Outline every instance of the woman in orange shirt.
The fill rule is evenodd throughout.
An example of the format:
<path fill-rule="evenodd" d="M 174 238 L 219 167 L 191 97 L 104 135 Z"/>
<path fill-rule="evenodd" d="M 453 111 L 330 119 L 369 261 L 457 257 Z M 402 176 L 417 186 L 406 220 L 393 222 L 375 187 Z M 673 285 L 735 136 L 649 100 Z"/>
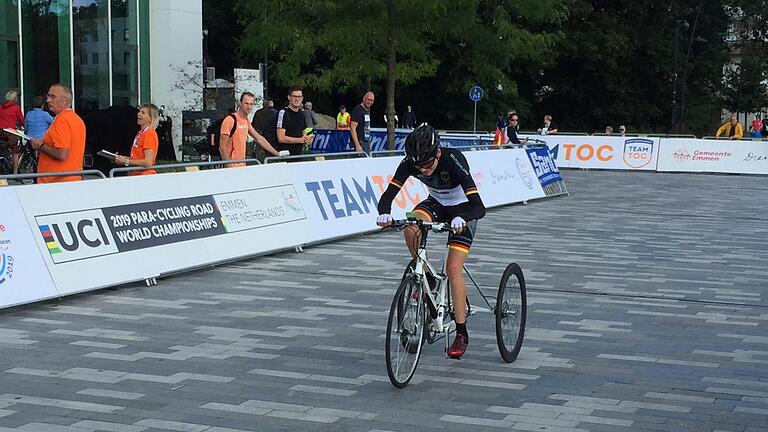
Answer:
<path fill-rule="evenodd" d="M 153 104 L 144 104 L 140 107 L 137 117 L 137 123 L 141 127 L 132 144 L 130 157 L 117 155 L 115 163 L 119 165 L 130 166 L 149 167 L 155 165 L 156 158 L 159 144 L 156 129 L 159 123 L 159 109 Z M 156 174 L 156 170 L 138 170 L 129 172 L 129 175 L 141 175 Z"/>

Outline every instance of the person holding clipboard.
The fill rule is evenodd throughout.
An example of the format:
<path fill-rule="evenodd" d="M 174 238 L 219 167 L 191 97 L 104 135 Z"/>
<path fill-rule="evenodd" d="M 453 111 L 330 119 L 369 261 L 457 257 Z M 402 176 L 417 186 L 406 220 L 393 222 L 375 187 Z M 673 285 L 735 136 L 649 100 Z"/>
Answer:
<path fill-rule="evenodd" d="M 130 157 L 121 155 L 114 155 L 114 163 L 118 165 L 128 166 L 147 167 L 154 166 L 155 164 L 159 143 L 156 129 L 159 123 L 159 111 L 156 105 L 150 103 L 141 105 L 137 117 L 137 122 L 140 127 L 140 129 L 133 141 L 131 149 Z M 156 170 L 142 170 L 130 171 L 127 175 L 145 175 L 156 174 Z"/>

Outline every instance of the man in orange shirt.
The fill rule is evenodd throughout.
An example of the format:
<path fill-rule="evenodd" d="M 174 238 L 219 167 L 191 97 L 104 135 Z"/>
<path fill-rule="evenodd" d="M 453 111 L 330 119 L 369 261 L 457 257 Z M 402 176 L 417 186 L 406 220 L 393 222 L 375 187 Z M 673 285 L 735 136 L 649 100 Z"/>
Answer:
<path fill-rule="evenodd" d="M 86 132 L 84 122 L 72 109 L 72 102 L 73 96 L 70 88 L 62 84 L 55 84 L 50 87 L 47 96 L 47 103 L 51 113 L 56 116 L 42 140 L 33 139 L 29 141 L 33 149 L 37 150 L 39 155 L 38 166 L 38 173 L 45 173 L 79 171 L 83 171 L 83 157 L 85 148 Z M 37 183 L 45 183 L 83 180 L 79 174 L 74 176 L 48 177 L 41 177 L 37 179 Z"/>
<path fill-rule="evenodd" d="M 255 96 L 249 92 L 244 92 L 241 96 L 238 110 L 233 114 L 237 120 L 237 125 L 232 133 L 235 120 L 232 115 L 226 117 L 222 122 L 220 132 L 220 139 L 219 150 L 223 161 L 230 160 L 242 160 L 246 158 L 246 146 L 247 136 L 250 135 L 266 151 L 274 156 L 278 156 L 278 153 L 267 140 L 254 129 L 249 120 L 248 117 L 255 104 Z M 228 168 L 239 167 L 244 167 L 245 163 L 228 164 Z"/>

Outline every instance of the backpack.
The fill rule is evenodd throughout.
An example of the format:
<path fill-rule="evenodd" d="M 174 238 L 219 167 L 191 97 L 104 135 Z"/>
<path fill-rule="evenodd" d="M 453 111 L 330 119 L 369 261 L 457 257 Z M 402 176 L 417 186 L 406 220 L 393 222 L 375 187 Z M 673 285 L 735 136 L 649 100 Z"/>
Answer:
<path fill-rule="evenodd" d="M 203 149 L 196 148 L 197 151 L 201 153 L 218 154 L 219 152 L 220 136 L 221 126 L 224 120 L 228 117 L 232 117 L 234 121 L 230 133 L 230 137 L 234 134 L 237 128 L 237 119 L 234 113 L 232 113 L 227 116 L 219 119 L 210 125 L 206 130 L 206 139 L 200 143 L 205 143 L 205 144 Z"/>

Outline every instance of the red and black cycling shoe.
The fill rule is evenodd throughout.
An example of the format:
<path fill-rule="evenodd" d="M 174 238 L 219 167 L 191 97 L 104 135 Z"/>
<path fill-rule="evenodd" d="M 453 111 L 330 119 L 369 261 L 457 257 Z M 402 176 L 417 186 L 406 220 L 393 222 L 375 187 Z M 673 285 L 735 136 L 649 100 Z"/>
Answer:
<path fill-rule="evenodd" d="M 468 337 L 462 334 L 457 334 L 453 343 L 448 351 L 448 357 L 455 359 L 460 359 L 464 355 L 468 345 Z"/>

